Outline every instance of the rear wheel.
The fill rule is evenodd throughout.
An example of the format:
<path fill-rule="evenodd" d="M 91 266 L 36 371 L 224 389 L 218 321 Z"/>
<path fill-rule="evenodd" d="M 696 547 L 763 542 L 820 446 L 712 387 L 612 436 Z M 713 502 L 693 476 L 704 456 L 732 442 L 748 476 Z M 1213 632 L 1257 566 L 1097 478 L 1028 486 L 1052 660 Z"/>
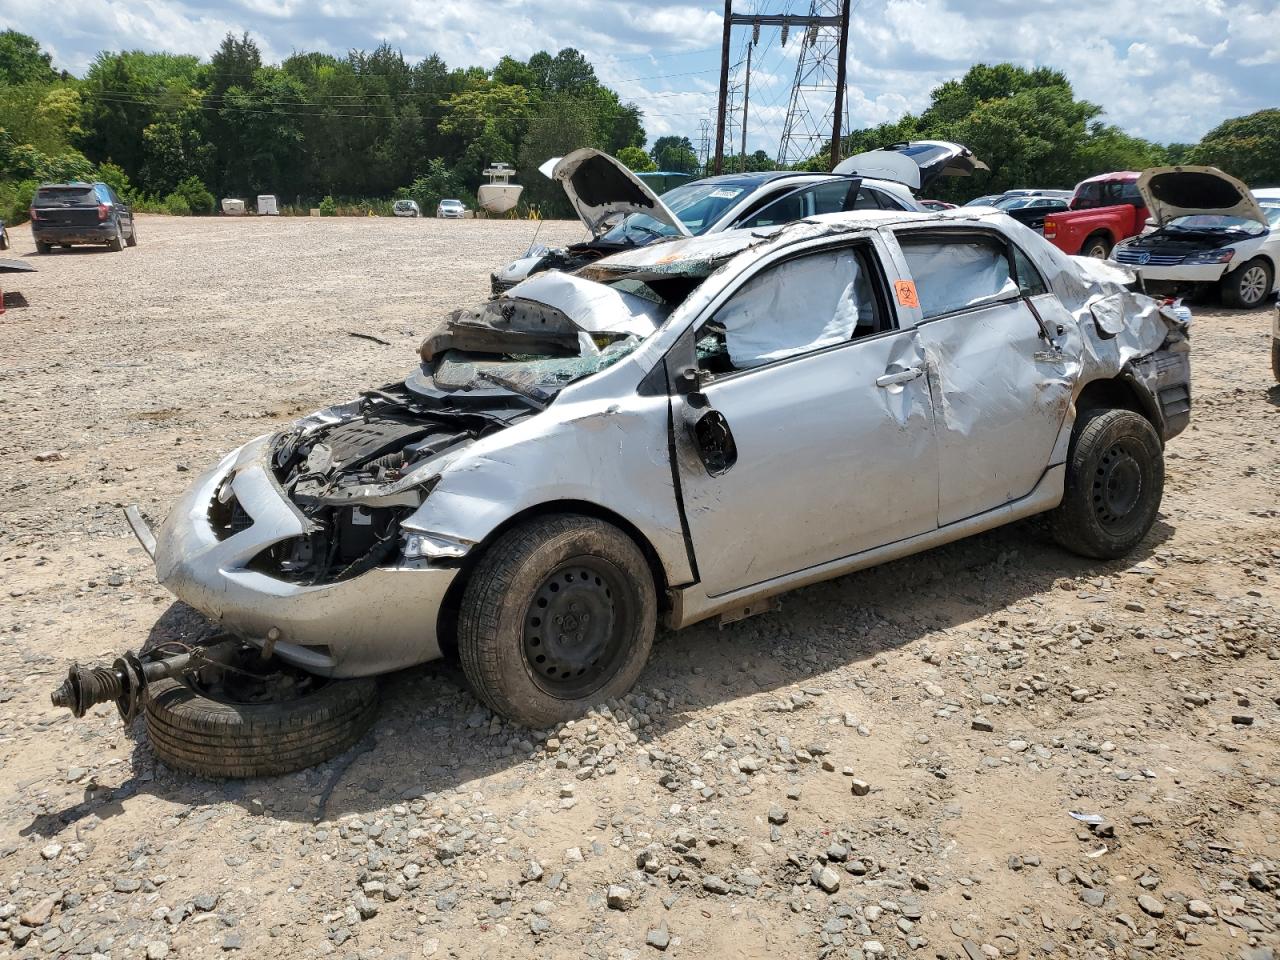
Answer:
<path fill-rule="evenodd" d="M 1082 247 L 1081 255 L 1098 259 L 1106 259 L 1110 254 L 1112 247 L 1107 237 L 1102 234 L 1095 234 L 1087 239 Z"/>
<path fill-rule="evenodd" d="M 326 680 L 272 661 L 264 663 L 256 650 L 247 649 L 234 665 L 244 672 L 215 671 L 209 668 L 183 680 L 163 679 L 149 684 L 145 715 L 147 731 L 157 757 L 170 766 L 205 778 L 236 778 L 279 775 L 314 765 L 342 752 L 355 743 L 377 716 L 377 687 L 374 679 Z"/>
<path fill-rule="evenodd" d="M 1223 301 L 1233 307 L 1248 309 L 1260 306 L 1266 299 L 1272 289 L 1274 278 L 1271 265 L 1263 258 L 1256 258 L 1225 275 L 1220 282 Z"/>
<path fill-rule="evenodd" d="M 0 250 L 6 250 L 10 248 L 10 243 L 7 232 L 0 232 Z"/>
<path fill-rule="evenodd" d="M 1280 339 L 1273 338 L 1271 342 L 1271 358 L 1273 375 L 1277 383 L 1280 383 Z"/>
<path fill-rule="evenodd" d="M 52 245 L 48 243 L 36 240 L 35 245 L 37 254 L 45 255 L 50 254 L 52 250 Z"/>
<path fill-rule="evenodd" d="M 458 627 L 458 646 L 463 669 L 478 697 L 495 711 L 530 727 L 544 727 L 576 717 L 596 704 L 629 691 L 646 663 L 656 628 L 657 602 L 653 577 L 643 554 L 627 534 L 604 521 L 577 515 L 557 515 L 521 524 L 500 537 L 479 561 L 464 592 Z"/>
<path fill-rule="evenodd" d="M 124 248 L 124 242 L 122 228 L 117 221 L 115 237 L 108 243 L 109 249 L 114 252 L 121 252 Z"/>
<path fill-rule="evenodd" d="M 1160 440 L 1149 420 L 1129 410 L 1116 409 L 1090 412 L 1074 432 L 1067 467 L 1063 501 L 1050 516 L 1051 528 L 1060 545 L 1081 555 L 1101 559 L 1115 559 L 1130 553 L 1148 533 L 1157 515 L 1162 497 L 1164 477 L 1163 453 Z"/>
<path fill-rule="evenodd" d="M 126 242 L 128 247 L 137 247 L 136 221 L 131 221 L 131 227 L 129 236 Z"/>

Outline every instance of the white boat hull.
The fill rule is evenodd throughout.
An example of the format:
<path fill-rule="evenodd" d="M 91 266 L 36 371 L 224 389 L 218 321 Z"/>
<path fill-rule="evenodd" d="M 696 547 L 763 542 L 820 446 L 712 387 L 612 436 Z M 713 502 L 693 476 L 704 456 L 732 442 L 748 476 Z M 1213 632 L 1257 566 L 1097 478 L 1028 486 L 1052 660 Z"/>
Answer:
<path fill-rule="evenodd" d="M 512 184 L 501 184 L 493 183 L 479 186 L 477 195 L 479 206 L 490 213 L 497 214 L 506 213 L 515 207 L 518 202 L 523 189 L 522 185 Z"/>

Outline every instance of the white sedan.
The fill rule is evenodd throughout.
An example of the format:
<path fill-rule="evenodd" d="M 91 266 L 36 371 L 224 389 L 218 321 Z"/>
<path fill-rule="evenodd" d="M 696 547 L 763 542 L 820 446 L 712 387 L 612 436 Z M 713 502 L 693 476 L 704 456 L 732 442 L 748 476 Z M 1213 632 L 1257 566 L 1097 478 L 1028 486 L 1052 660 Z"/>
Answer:
<path fill-rule="evenodd" d="M 1150 291 L 1186 292 L 1196 287 L 1217 286 L 1225 304 L 1250 309 L 1261 306 L 1276 289 L 1280 277 L 1280 189 L 1262 189 L 1251 192 L 1242 182 L 1211 166 L 1160 167 L 1143 172 L 1137 184 L 1157 229 L 1117 244 L 1111 258 L 1136 270 Z"/>
<path fill-rule="evenodd" d="M 466 207 L 462 202 L 456 199 L 444 199 L 439 202 L 436 211 L 436 218 L 464 218 L 466 214 Z"/>

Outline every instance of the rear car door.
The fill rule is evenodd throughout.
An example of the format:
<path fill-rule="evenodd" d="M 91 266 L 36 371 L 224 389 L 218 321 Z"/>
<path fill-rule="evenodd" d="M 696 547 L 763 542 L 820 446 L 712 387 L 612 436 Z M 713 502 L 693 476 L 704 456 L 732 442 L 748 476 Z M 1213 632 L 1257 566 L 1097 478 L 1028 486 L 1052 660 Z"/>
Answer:
<path fill-rule="evenodd" d="M 928 381 L 936 416 L 939 474 L 938 524 L 942 526 L 991 510 L 1030 494 L 1047 469 L 1070 401 L 1072 382 L 1063 352 L 1046 336 L 1048 302 L 1038 306 L 1036 301 L 1053 299 L 1031 261 L 999 231 L 964 226 L 958 229 L 896 230 L 896 235 L 922 313 L 916 330 L 928 364 Z"/>
<path fill-rule="evenodd" d="M 922 355 L 913 329 L 897 329 L 890 307 L 877 238 L 773 258 L 716 301 L 668 356 L 668 371 L 697 369 L 697 391 L 677 389 L 673 401 L 674 438 L 682 497 L 700 579 L 712 598 L 934 529 L 937 503 L 937 470 L 932 410 Z M 721 456 L 712 463 L 698 439 L 706 427 L 719 431 Z"/>

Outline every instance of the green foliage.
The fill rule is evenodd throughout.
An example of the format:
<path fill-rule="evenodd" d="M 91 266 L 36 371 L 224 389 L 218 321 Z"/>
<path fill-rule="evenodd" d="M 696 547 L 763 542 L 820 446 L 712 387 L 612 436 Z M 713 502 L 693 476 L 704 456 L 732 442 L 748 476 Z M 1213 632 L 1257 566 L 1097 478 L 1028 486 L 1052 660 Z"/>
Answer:
<path fill-rule="evenodd" d="M 0 33 L 0 85 L 47 84 L 57 79 L 58 75 L 53 69 L 50 54 L 43 52 L 38 43 L 33 37 L 8 29 Z"/>
<path fill-rule="evenodd" d="M 98 166 L 94 179 L 107 184 L 112 187 L 116 194 L 130 202 L 135 196 L 135 191 L 125 171 L 117 165 L 107 162 Z"/>
<path fill-rule="evenodd" d="M 517 166 L 524 189 L 521 200 L 526 206 L 535 210 L 544 218 L 572 218 L 574 214 L 560 185 L 541 175 L 537 170 L 547 159 L 563 155 L 579 147 L 599 147 L 598 132 L 591 115 L 575 109 L 573 97 L 560 96 L 546 100 L 530 123 L 520 148 Z"/>
<path fill-rule="evenodd" d="M 30 205 L 40 181 L 35 178 L 21 181 L 0 181 L 0 219 L 10 226 L 24 222 L 28 219 Z"/>
<path fill-rule="evenodd" d="M 442 158 L 434 158 L 426 164 L 426 170 L 414 180 L 404 191 L 407 198 L 415 200 L 423 216 L 432 216 L 441 199 L 460 199 L 469 206 L 474 206 L 474 198 L 461 179 L 449 169 Z"/>
<path fill-rule="evenodd" d="M 642 148 L 633 146 L 626 146 L 619 150 L 616 155 L 617 159 L 634 172 L 650 172 L 658 169 L 656 164 Z"/>
<path fill-rule="evenodd" d="M 216 199 L 199 178 L 194 176 L 190 176 L 181 181 L 170 196 L 179 197 L 184 200 L 190 212 L 197 214 L 210 214 L 214 212 L 216 205 Z"/>
<path fill-rule="evenodd" d="M 697 155 L 688 137 L 664 136 L 656 140 L 650 152 L 658 170 L 672 172 L 694 173 L 698 166 Z"/>
<path fill-rule="evenodd" d="M 177 216 L 187 216 L 191 215 L 192 211 L 191 207 L 186 198 L 181 194 L 174 192 L 165 197 L 163 201 L 164 212 Z"/>
<path fill-rule="evenodd" d="M 330 195 L 326 195 L 320 202 L 318 206 L 319 212 L 321 216 L 337 216 L 337 204 L 334 198 Z"/>
<path fill-rule="evenodd" d="M 1280 108 L 1270 108 L 1248 115 L 1227 120 L 1209 132 L 1189 154 L 1188 162 L 1216 166 L 1253 186 L 1280 186 Z"/>
<path fill-rule="evenodd" d="M 932 92 L 930 105 L 918 116 L 906 115 L 897 122 L 855 131 L 842 138 L 843 157 L 910 139 L 941 139 L 963 143 L 992 168 L 968 178 L 946 178 L 929 190 L 936 198 L 961 202 L 979 195 L 1022 187 L 1071 187 L 1088 176 L 1116 170 L 1137 169 L 1166 162 L 1165 149 L 1098 121 L 1101 110 L 1097 105 L 1077 98 L 1063 73 L 1047 68 L 1027 69 L 1009 64 L 976 64 L 963 77 L 943 83 Z M 828 169 L 826 153 L 811 162 L 810 169 Z"/>

